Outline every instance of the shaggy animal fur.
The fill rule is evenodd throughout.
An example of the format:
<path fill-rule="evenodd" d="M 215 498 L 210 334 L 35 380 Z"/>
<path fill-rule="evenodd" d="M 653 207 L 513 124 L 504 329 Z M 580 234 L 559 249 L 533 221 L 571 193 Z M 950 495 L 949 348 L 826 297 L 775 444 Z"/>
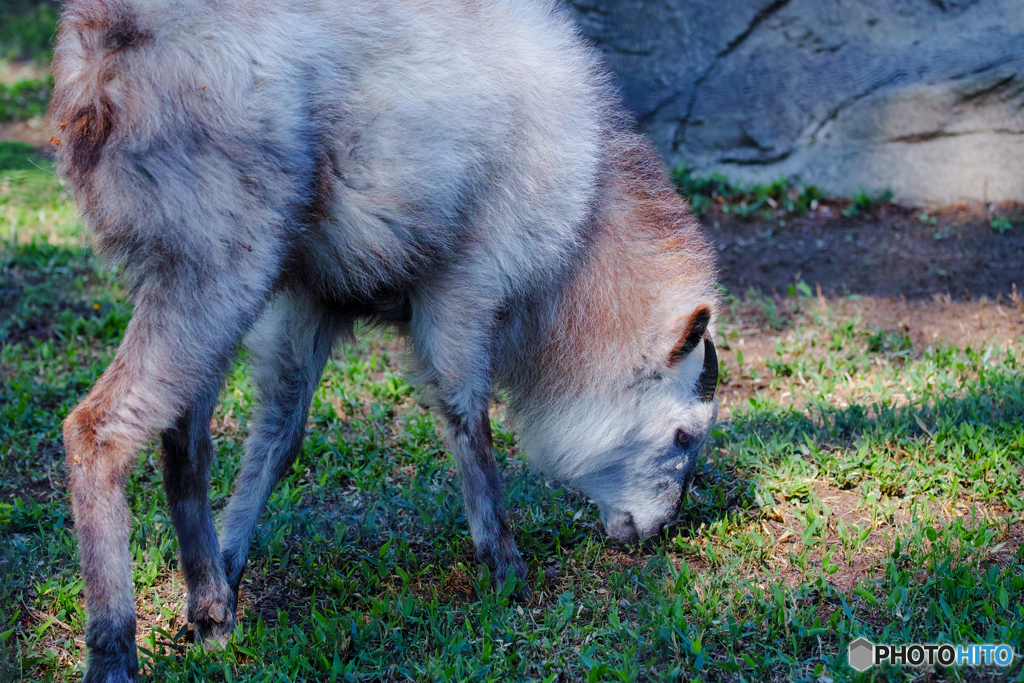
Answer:
<path fill-rule="evenodd" d="M 140 447 L 162 432 L 166 487 L 188 590 L 188 613 L 203 641 L 221 641 L 233 630 L 237 592 L 252 535 L 271 489 L 300 453 L 308 406 L 332 347 L 360 319 L 394 326 L 410 339 L 419 381 L 437 409 L 463 484 L 471 532 L 480 558 L 498 579 L 527 575 L 503 509 L 487 411 L 494 391 L 505 392 L 525 451 L 536 466 L 584 489 L 599 506 L 609 534 L 627 540 L 655 533 L 672 518 L 715 416 L 713 328 L 716 304 L 712 254 L 647 143 L 630 131 L 594 55 L 562 14 L 543 0 L 344 1 L 266 0 L 66 0 L 57 46 L 53 106 L 60 164 L 102 255 L 120 267 L 136 308 L 114 361 L 65 423 L 65 445 L 87 603 L 88 681 L 124 681 L 136 678 L 135 621 L 124 479 Z M 207 426 L 226 368 L 245 340 L 261 401 L 218 539 L 207 497 L 212 445 Z"/>

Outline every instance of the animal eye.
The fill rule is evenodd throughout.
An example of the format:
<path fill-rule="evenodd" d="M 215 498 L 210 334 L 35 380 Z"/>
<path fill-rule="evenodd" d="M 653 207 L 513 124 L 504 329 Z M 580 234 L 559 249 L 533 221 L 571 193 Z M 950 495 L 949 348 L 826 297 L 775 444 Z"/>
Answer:
<path fill-rule="evenodd" d="M 675 440 L 677 445 L 682 448 L 689 448 L 691 440 L 691 436 L 681 429 L 677 430 Z"/>

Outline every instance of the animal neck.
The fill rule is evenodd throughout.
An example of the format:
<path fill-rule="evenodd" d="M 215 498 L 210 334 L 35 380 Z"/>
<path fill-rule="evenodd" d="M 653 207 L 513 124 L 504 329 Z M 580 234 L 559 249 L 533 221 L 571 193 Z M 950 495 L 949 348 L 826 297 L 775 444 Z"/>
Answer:
<path fill-rule="evenodd" d="M 669 338 L 671 323 L 703 303 L 714 305 L 714 257 L 695 220 L 665 174 L 659 157 L 639 135 L 621 134 L 614 139 L 610 151 L 610 177 L 585 261 L 568 287 L 543 342 L 537 390 L 540 395 L 531 395 L 529 403 L 547 403 L 571 396 L 594 396 L 628 386 L 640 374 L 660 364 L 663 345 L 666 356 L 674 339 Z"/>

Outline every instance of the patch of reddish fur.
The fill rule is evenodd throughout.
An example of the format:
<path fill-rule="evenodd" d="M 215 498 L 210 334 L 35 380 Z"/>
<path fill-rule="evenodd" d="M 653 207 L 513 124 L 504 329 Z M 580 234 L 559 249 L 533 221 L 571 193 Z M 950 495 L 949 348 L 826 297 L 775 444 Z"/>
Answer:
<path fill-rule="evenodd" d="M 553 390 L 584 394 L 594 389 L 609 389 L 642 368 L 668 363 L 672 348 L 686 333 L 697 309 L 703 307 L 713 314 L 716 304 L 714 256 L 709 243 L 701 234 L 697 222 L 689 212 L 686 201 L 677 194 L 653 148 L 639 135 L 624 133 L 616 136 L 611 146 L 611 180 L 593 239 L 589 260 L 571 284 L 558 315 L 558 321 L 545 355 L 547 379 Z"/>
<path fill-rule="evenodd" d="M 132 374 L 123 362 L 116 358 L 87 396 L 64 421 L 63 432 L 70 492 L 88 600 L 93 604 L 107 606 L 130 600 L 130 595 L 123 594 L 123 586 L 117 587 L 108 580 L 111 572 L 118 572 L 127 559 L 111 556 L 111 548 L 127 547 L 128 513 L 123 494 L 126 477 L 140 444 L 130 442 L 117 427 L 113 409 L 123 398 L 131 384 Z"/>
<path fill-rule="evenodd" d="M 111 85 L 122 69 L 122 55 L 127 51 L 144 43 L 152 37 L 139 27 L 136 17 L 130 6 L 116 0 L 80 0 L 66 5 L 61 18 L 61 33 L 75 35 L 78 40 L 64 40 L 53 61 L 55 88 L 47 115 L 60 137 L 61 144 L 55 150 L 61 171 L 71 182 L 80 205 L 87 214 L 96 201 L 91 181 L 92 172 L 99 163 L 103 152 L 114 131 L 127 103 L 126 98 L 117 96 L 117 88 Z"/>
<path fill-rule="evenodd" d="M 142 444 L 124 443 L 123 434 L 113 423 L 118 420 L 112 413 L 115 407 L 122 402 L 131 384 L 131 373 L 122 360 L 116 357 L 87 396 L 69 415 L 63 425 L 67 467 L 71 477 L 73 487 L 79 485 L 87 486 L 102 485 L 119 481 L 126 471 L 136 449 Z"/>

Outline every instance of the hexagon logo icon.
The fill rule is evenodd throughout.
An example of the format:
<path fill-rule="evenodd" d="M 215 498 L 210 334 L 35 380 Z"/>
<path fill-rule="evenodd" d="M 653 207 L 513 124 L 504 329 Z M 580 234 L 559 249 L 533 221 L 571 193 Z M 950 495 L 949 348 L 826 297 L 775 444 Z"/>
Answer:
<path fill-rule="evenodd" d="M 849 643 L 848 650 L 849 665 L 858 672 L 862 672 L 871 667 L 874 662 L 874 644 L 862 637 Z"/>

